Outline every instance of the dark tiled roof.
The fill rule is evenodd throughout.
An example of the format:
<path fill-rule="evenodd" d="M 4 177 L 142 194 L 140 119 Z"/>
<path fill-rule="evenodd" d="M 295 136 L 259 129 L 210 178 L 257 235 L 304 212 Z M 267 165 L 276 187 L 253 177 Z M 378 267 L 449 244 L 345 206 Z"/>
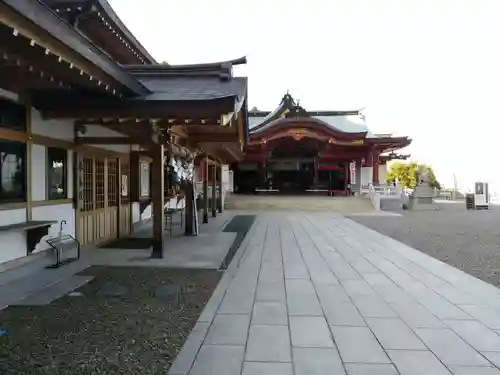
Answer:
<path fill-rule="evenodd" d="M 247 77 L 235 77 L 228 81 L 221 80 L 217 78 L 205 77 L 187 77 L 144 78 L 138 77 L 141 83 L 153 93 L 143 97 L 147 100 L 167 100 L 171 101 L 178 100 L 202 100 L 215 99 L 234 96 L 237 101 L 241 101 L 245 98 L 247 89 Z"/>
<path fill-rule="evenodd" d="M 53 11 L 41 0 L 2 0 L 2 2 L 26 19 L 36 25 L 52 37 L 60 41 L 63 45 L 79 54 L 85 59 L 92 62 L 96 66 L 108 75 L 113 78 L 129 90 L 128 94 L 143 95 L 147 93 L 147 89 L 143 86 L 104 52 L 85 37 L 74 28 L 68 24 Z"/>
<path fill-rule="evenodd" d="M 89 6 L 93 4 L 97 5 L 98 10 L 106 14 L 108 20 L 115 24 L 122 34 L 133 47 L 151 64 L 157 63 L 156 61 L 138 40 L 120 19 L 107 0 L 37 0 L 44 3 L 53 9 L 60 7 L 82 5 L 82 7 Z"/>
<path fill-rule="evenodd" d="M 145 100 L 205 100 L 229 97 L 235 97 L 237 102 L 241 102 L 246 98 L 247 88 L 247 77 L 233 77 L 233 65 L 243 64 L 246 63 L 246 58 L 242 58 L 233 60 L 221 62 L 203 64 L 183 65 L 164 65 L 160 64 L 150 65 L 134 65 L 124 66 L 130 73 L 153 93 L 146 96 Z"/>

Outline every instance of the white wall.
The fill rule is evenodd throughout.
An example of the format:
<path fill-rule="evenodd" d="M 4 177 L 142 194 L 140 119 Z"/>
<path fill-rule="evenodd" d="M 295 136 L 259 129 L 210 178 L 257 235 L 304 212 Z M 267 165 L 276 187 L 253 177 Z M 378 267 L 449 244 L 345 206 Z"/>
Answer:
<path fill-rule="evenodd" d="M 100 125 L 86 125 L 86 133 L 82 137 L 125 137 L 125 135 L 119 133 L 107 128 Z M 102 148 L 108 150 L 123 153 L 128 153 L 130 150 L 130 145 L 91 145 L 94 147 Z"/>
<path fill-rule="evenodd" d="M 32 220 L 53 220 L 59 222 L 50 227 L 48 235 L 44 237 L 36 247 L 34 251 L 35 252 L 41 251 L 50 248 L 46 241 L 47 238 L 58 236 L 61 221 L 65 220 L 67 224 L 63 226 L 63 234 L 69 234 L 75 237 L 75 211 L 72 202 L 68 204 L 35 207 L 32 208 Z"/>
<path fill-rule="evenodd" d="M 361 170 L 361 176 L 362 186 L 366 186 L 367 185 L 373 181 L 373 172 L 372 174 L 373 168 L 371 167 L 362 167 Z M 379 165 L 379 184 L 386 184 L 387 182 L 387 174 L 388 172 L 387 165 Z"/>
<path fill-rule="evenodd" d="M 26 245 L 26 236 L 24 232 L 13 232 L 1 233 L 0 231 L 0 263 L 9 261 L 21 257 L 26 256 L 27 252 Z M 0 211 L 0 226 L 19 223 L 26 221 L 26 209 L 22 208 L 23 209 L 17 209 Z"/>
<path fill-rule="evenodd" d="M 368 185 L 368 184 L 372 183 L 373 180 L 371 179 L 373 178 L 372 171 L 373 171 L 372 167 L 361 167 L 361 185 L 364 186 Z"/>
<path fill-rule="evenodd" d="M 46 120 L 42 119 L 41 114 L 36 110 L 32 108 L 31 119 L 31 130 L 33 134 L 35 134 L 67 141 L 74 141 L 74 129 L 73 120 Z"/>
<path fill-rule="evenodd" d="M 47 185 L 47 147 L 42 145 L 33 144 L 31 158 L 28 162 L 32 172 L 32 186 L 31 191 L 32 201 L 36 203 L 47 199 L 46 191 Z M 73 141 L 73 121 L 43 120 L 39 112 L 32 108 L 32 133 L 52 138 L 68 141 Z M 67 203 L 60 205 L 40 206 L 32 208 L 32 220 L 53 220 L 59 222 L 66 219 L 67 224 L 64 229 L 64 233 L 75 235 L 75 214 L 72 203 Z M 26 256 L 27 252 L 26 245 L 26 235 L 24 231 L 17 232 L 0 233 L 0 263 L 5 262 Z M 6 225 L 25 222 L 27 218 L 26 208 L 0 211 L 0 225 Z M 67 161 L 67 185 L 68 199 L 73 197 L 73 151 L 69 150 Z M 37 246 L 34 251 L 39 251 L 49 248 L 45 241 L 49 237 L 58 235 L 59 224 L 54 224 L 49 229 L 49 235 L 43 238 Z"/>
<path fill-rule="evenodd" d="M 387 175 L 388 171 L 387 164 L 383 165 L 379 165 L 379 183 L 382 184 L 386 184 L 387 182 Z"/>

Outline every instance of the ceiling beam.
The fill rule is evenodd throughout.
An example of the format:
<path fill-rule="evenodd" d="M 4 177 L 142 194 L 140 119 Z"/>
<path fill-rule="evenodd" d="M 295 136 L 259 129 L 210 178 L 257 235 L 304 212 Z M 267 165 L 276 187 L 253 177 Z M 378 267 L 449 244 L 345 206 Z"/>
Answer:
<path fill-rule="evenodd" d="M 75 143 L 79 145 L 138 145 L 149 146 L 153 145 L 152 140 L 145 138 L 141 138 L 133 137 L 135 138 L 125 137 L 79 137 L 75 139 Z"/>
<path fill-rule="evenodd" d="M 102 98 L 93 99 L 80 97 L 66 93 L 56 93 L 52 94 L 40 92 L 33 95 L 33 103 L 42 113 L 44 119 L 107 118 L 146 118 L 167 120 L 181 118 L 211 118 L 220 116 L 233 108 L 235 99 L 231 97 L 199 101 L 192 101 L 176 100 L 172 101 L 152 100 L 122 100 Z"/>
<path fill-rule="evenodd" d="M 31 39 L 25 37 L 9 27 L 4 25 L 0 24 L 0 40 L 2 40 L 2 49 L 28 62 L 49 76 L 53 76 L 58 80 L 74 84 L 92 89 L 111 93 L 112 89 L 108 83 L 104 83 L 101 78 L 93 76 L 69 62 L 64 60 L 59 56 L 50 51 L 48 48 L 41 46 Z"/>

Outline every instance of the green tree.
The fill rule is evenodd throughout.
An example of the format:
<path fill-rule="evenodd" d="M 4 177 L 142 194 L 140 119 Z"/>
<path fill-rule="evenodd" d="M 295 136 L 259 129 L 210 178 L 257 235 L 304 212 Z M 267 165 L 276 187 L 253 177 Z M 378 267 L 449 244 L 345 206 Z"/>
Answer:
<path fill-rule="evenodd" d="M 427 172 L 429 180 L 429 185 L 434 188 L 441 189 L 441 186 L 431 166 L 414 162 L 405 163 L 407 162 L 396 161 L 390 164 L 389 169 L 387 176 L 387 183 L 393 183 L 397 179 L 403 187 L 414 189 L 417 184 L 417 174 L 421 174 Z"/>

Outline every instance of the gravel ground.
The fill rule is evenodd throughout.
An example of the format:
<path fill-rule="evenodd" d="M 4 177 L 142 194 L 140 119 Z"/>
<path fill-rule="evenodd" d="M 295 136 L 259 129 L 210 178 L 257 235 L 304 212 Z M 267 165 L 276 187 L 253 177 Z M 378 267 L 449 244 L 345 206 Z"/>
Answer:
<path fill-rule="evenodd" d="M 355 221 L 417 249 L 431 256 L 456 267 L 495 286 L 500 286 L 500 206 L 494 206 L 489 210 L 480 211 L 466 210 L 463 202 L 459 203 L 437 203 L 438 211 L 404 211 L 402 217 L 351 216 L 350 218 Z"/>
<path fill-rule="evenodd" d="M 0 335 L 0 374 L 18 375 L 45 374 L 57 375 L 62 374 L 116 374 L 133 375 L 165 374 L 197 320 L 219 281 L 222 273 L 211 270 L 132 268 L 126 267 L 91 267 L 81 274 L 96 276 L 90 283 L 80 288 L 81 296 L 65 296 L 46 306 L 26 307 L 10 307 L 0 313 L 0 328 L 8 331 L 8 335 Z"/>

